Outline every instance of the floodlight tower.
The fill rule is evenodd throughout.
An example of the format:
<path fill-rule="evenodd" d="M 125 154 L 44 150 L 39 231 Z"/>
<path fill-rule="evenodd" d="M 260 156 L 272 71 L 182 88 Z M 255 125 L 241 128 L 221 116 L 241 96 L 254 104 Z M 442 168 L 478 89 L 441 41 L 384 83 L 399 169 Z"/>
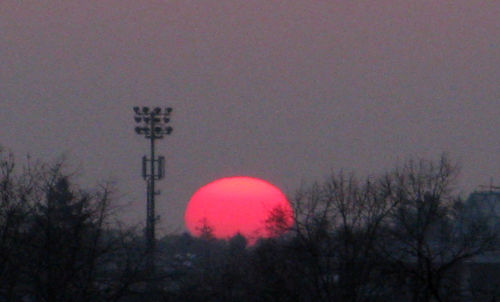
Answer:
<path fill-rule="evenodd" d="M 143 156 L 142 161 L 142 175 L 147 184 L 147 204 L 146 223 L 145 238 L 146 236 L 147 262 L 148 269 L 151 273 L 154 271 L 155 233 L 155 198 L 160 192 L 155 190 L 155 181 L 163 178 L 165 174 L 165 161 L 163 156 L 155 157 L 155 141 L 171 134 L 173 129 L 167 125 L 170 121 L 170 116 L 172 112 L 172 108 L 168 107 L 163 110 L 159 107 L 152 108 L 146 107 L 134 107 L 135 116 L 134 119 L 138 125 L 135 129 L 136 133 L 143 136 L 150 141 L 150 157 Z"/>

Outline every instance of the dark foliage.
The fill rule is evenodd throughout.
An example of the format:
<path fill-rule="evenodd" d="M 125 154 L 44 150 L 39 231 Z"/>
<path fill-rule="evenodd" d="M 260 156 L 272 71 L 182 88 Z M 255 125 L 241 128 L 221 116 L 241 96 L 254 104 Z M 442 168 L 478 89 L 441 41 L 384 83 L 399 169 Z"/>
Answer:
<path fill-rule="evenodd" d="M 17 174 L 12 156 L 1 153 L 0 164 L 1 201 L 0 208 L 0 301 L 113 301 L 125 296 L 132 284 L 139 282 L 142 254 L 134 232 L 110 228 L 110 186 L 102 186 L 93 191 L 80 189 L 71 184 L 69 175 L 63 173 L 63 166 L 62 162 L 47 166 L 39 163 L 25 166 Z"/>
<path fill-rule="evenodd" d="M 132 229 L 124 230 L 112 223 L 110 187 L 102 186 L 89 190 L 79 188 L 63 170 L 63 163 L 29 165 L 17 171 L 12 157 L 0 152 L 0 301 L 281 301 L 331 301 L 335 302 L 410 301 L 417 302 L 491 300 L 498 294 L 498 288 L 487 282 L 500 276 L 483 269 L 476 279 L 474 272 L 485 261 L 500 263 L 496 220 L 490 214 L 483 216 L 474 203 L 466 203 L 453 193 L 453 181 L 458 171 L 445 156 L 436 162 L 412 161 L 383 175 L 361 180 L 352 175 L 339 173 L 299 191 L 293 199 L 294 213 L 293 228 L 286 220 L 289 214 L 278 208 L 271 211 L 266 222 L 267 231 L 276 236 L 248 246 L 244 237 L 239 234 L 228 240 L 217 240 L 210 225 L 202 224 L 200 239 L 187 234 L 166 236 L 157 242 L 156 269 L 153 274 L 145 270 L 145 240 Z"/>

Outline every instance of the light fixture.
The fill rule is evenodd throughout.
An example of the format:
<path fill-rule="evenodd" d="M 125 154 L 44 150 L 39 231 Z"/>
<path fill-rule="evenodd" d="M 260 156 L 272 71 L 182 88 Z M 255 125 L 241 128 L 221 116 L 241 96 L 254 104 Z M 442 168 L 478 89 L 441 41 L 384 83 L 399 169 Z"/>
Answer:
<path fill-rule="evenodd" d="M 144 156 L 142 159 L 142 176 L 147 182 L 147 197 L 146 201 L 147 205 L 146 234 L 146 248 L 148 255 L 146 265 L 147 270 L 151 273 L 154 273 L 154 269 L 155 263 L 154 259 L 155 251 L 155 223 L 156 219 L 155 212 L 155 196 L 159 194 L 155 189 L 155 181 L 164 178 L 164 158 L 161 156 L 155 156 L 155 141 L 162 138 L 166 135 L 170 135 L 173 131 L 172 127 L 165 127 L 166 124 L 170 122 L 169 116 L 173 109 L 167 106 L 163 112 L 160 107 L 155 107 L 152 110 L 148 107 L 139 107 L 137 106 L 132 108 L 135 114 L 134 120 L 141 125 L 135 128 L 135 132 L 143 136 L 150 141 L 150 157 Z"/>

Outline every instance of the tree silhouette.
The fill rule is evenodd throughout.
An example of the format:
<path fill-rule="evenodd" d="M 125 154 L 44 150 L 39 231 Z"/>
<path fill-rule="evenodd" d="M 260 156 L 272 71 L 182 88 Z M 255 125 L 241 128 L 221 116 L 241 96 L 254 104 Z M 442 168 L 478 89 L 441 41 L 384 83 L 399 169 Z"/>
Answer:
<path fill-rule="evenodd" d="M 386 234 L 387 240 L 380 245 L 381 249 L 386 260 L 404 280 L 409 280 L 404 286 L 411 292 L 411 300 L 416 302 L 439 301 L 455 301 L 462 296 L 462 289 L 460 277 L 457 273 L 465 261 L 483 253 L 499 249 L 495 244 L 495 236 L 487 225 L 479 221 L 472 221 L 462 212 L 455 207 L 458 197 L 452 193 L 453 184 L 458 172 L 457 167 L 451 163 L 446 156 L 442 156 L 438 162 L 433 162 L 424 160 L 410 161 L 400 168 L 387 175 L 386 189 L 392 200 L 396 201 L 398 205 L 391 213 Z"/>
<path fill-rule="evenodd" d="M 134 231 L 128 230 L 112 229 L 110 223 L 110 187 L 105 185 L 86 191 L 71 183 L 69 174 L 63 173 L 64 162 L 57 162 L 51 165 L 41 163 L 29 164 L 21 169 L 21 173 L 16 173 L 13 157 L 0 153 L 0 300 L 7 301 L 36 300 L 42 301 L 116 301 L 129 293 L 129 289 L 143 278 L 139 273 L 143 258 L 137 242 L 131 245 Z"/>
<path fill-rule="evenodd" d="M 199 237 L 204 240 L 211 241 L 215 239 L 214 230 L 213 226 L 209 225 L 207 218 L 200 219 L 199 226 L 196 227 L 196 229 L 199 233 Z"/>

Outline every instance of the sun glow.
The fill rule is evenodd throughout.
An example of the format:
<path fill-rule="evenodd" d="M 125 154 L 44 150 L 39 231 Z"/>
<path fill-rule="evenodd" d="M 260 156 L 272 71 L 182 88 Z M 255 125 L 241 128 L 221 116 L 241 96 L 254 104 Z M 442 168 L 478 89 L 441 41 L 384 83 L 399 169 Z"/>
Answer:
<path fill-rule="evenodd" d="M 195 236 L 201 236 L 204 231 L 210 230 L 217 239 L 227 239 L 239 233 L 245 237 L 249 244 L 254 244 L 258 238 L 266 238 L 279 235 L 293 224 L 293 212 L 285 195 L 276 187 L 265 181 L 256 178 L 246 177 L 231 177 L 217 180 L 202 187 L 194 193 L 188 204 L 185 214 L 185 221 L 187 229 Z"/>

